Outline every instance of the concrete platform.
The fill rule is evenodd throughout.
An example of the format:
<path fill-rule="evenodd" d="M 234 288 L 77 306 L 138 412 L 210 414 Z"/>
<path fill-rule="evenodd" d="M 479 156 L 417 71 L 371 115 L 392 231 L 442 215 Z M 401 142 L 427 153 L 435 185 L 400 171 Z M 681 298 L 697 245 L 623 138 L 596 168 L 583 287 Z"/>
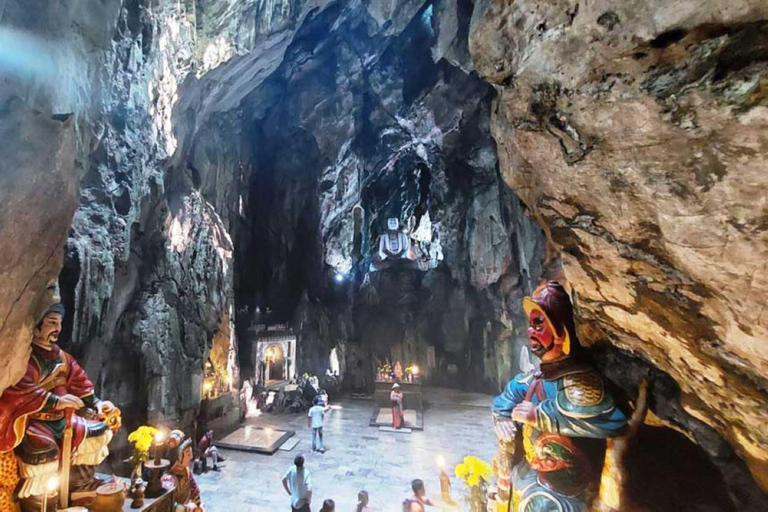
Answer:
<path fill-rule="evenodd" d="M 278 429 L 257 427 L 252 425 L 244 425 L 214 444 L 218 447 L 222 448 L 266 454 L 273 454 L 290 438 L 296 433 L 291 430 L 280 430 Z"/>
<path fill-rule="evenodd" d="M 393 423 L 392 407 L 383 407 L 374 411 L 369 423 L 370 426 L 383 427 L 392 427 Z M 405 421 L 403 426 L 415 430 L 424 430 L 423 412 L 411 409 L 406 409 L 403 414 Z"/>

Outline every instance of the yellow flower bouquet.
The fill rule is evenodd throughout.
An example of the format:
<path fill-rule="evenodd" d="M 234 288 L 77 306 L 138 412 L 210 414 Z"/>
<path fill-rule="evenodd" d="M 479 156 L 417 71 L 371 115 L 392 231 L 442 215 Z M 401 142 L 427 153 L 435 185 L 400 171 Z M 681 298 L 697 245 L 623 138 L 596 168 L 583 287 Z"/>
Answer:
<path fill-rule="evenodd" d="M 147 461 L 149 457 L 149 451 L 152 445 L 154 438 L 158 431 L 156 428 L 149 426 L 140 426 L 139 428 L 129 434 L 128 439 L 134 446 L 134 451 L 132 457 L 132 461 L 135 465 Z"/>
<path fill-rule="evenodd" d="M 493 470 L 491 465 L 477 457 L 473 456 L 466 456 L 463 462 L 459 464 L 455 467 L 455 473 L 456 477 L 462 479 L 469 488 L 470 492 L 469 499 L 470 507 L 473 512 L 485 511 L 486 502 L 486 488 L 493 477 Z"/>

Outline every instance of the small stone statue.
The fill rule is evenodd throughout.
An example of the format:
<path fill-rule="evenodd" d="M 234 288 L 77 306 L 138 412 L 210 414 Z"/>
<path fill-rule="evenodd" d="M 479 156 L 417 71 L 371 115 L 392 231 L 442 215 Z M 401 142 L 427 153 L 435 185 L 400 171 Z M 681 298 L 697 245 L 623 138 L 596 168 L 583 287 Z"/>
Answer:
<path fill-rule="evenodd" d="M 134 509 L 144 507 L 145 487 L 146 487 L 144 482 L 141 478 L 137 478 L 131 485 L 129 492 L 129 494 L 132 500 L 131 507 Z"/>
<path fill-rule="evenodd" d="M 404 375 L 403 370 L 401 363 L 397 361 L 394 368 L 394 374 L 395 378 L 397 381 L 401 381 Z"/>
<path fill-rule="evenodd" d="M 622 435 L 628 421 L 605 387 L 602 375 L 579 356 L 572 306 L 568 294 L 558 282 L 550 281 L 539 287 L 532 296 L 524 298 L 523 307 L 529 320 L 528 335 L 532 351 L 541 361 L 540 369 L 518 374 L 494 401 L 492 407 L 495 431 L 500 443 L 496 464 L 500 500 L 506 501 L 512 491 L 512 512 L 553 510 L 586 511 L 595 497 L 602 470 L 607 439 Z"/>

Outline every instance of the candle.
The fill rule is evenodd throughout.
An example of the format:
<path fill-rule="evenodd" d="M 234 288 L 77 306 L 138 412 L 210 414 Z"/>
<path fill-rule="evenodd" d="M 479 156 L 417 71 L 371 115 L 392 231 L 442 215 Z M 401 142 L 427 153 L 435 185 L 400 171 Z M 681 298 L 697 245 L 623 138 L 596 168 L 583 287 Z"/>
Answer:
<path fill-rule="evenodd" d="M 162 456 L 161 450 L 162 444 L 165 438 L 164 432 L 159 431 L 154 435 L 153 445 L 155 451 L 154 464 L 158 467 L 161 463 L 161 454 Z"/>
<path fill-rule="evenodd" d="M 447 474 L 444 469 L 446 463 L 445 458 L 441 455 L 437 455 L 437 464 L 439 468 L 440 472 L 439 479 L 440 480 L 441 496 L 442 499 L 445 503 L 450 504 L 454 503 L 451 497 L 450 492 L 450 480 Z"/>
<path fill-rule="evenodd" d="M 42 512 L 47 512 L 48 499 L 48 495 L 56 491 L 60 484 L 58 475 L 53 475 L 49 477 L 46 483 L 46 489 L 43 494 L 42 507 Z"/>

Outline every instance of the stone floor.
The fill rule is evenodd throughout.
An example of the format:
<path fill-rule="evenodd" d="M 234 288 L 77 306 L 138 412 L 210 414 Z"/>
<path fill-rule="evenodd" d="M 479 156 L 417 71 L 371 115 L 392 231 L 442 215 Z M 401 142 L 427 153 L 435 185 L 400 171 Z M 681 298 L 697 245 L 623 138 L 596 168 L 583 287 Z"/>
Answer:
<path fill-rule="evenodd" d="M 409 494 L 411 479 L 423 478 L 429 495 L 436 503 L 440 496 L 436 456 L 441 453 L 445 458 L 452 482 L 454 499 L 463 493 L 465 487 L 453 477 L 453 467 L 467 455 L 476 455 L 489 462 L 495 451 L 495 441 L 490 425 L 490 396 L 457 392 L 441 389 L 428 389 L 426 398 L 429 405 L 424 415 L 424 431 L 407 434 L 384 432 L 368 425 L 373 408 L 373 401 L 348 399 L 337 402 L 343 409 L 330 411 L 326 417 L 325 440 L 327 450 L 325 454 L 311 454 L 311 435 L 305 415 L 266 415 L 248 420 L 249 424 L 265 427 L 295 430 L 300 442 L 292 451 L 278 450 L 273 456 L 222 449 L 222 453 L 227 459 L 221 473 L 210 472 L 197 478 L 207 512 L 265 512 L 289 510 L 289 500 L 281 485 L 282 476 L 298 453 L 304 453 L 315 487 L 312 512 L 318 511 L 324 499 L 333 498 L 340 512 L 354 511 L 358 490 L 365 489 L 370 493 L 372 509 L 382 512 L 400 512 L 402 502 Z"/>

